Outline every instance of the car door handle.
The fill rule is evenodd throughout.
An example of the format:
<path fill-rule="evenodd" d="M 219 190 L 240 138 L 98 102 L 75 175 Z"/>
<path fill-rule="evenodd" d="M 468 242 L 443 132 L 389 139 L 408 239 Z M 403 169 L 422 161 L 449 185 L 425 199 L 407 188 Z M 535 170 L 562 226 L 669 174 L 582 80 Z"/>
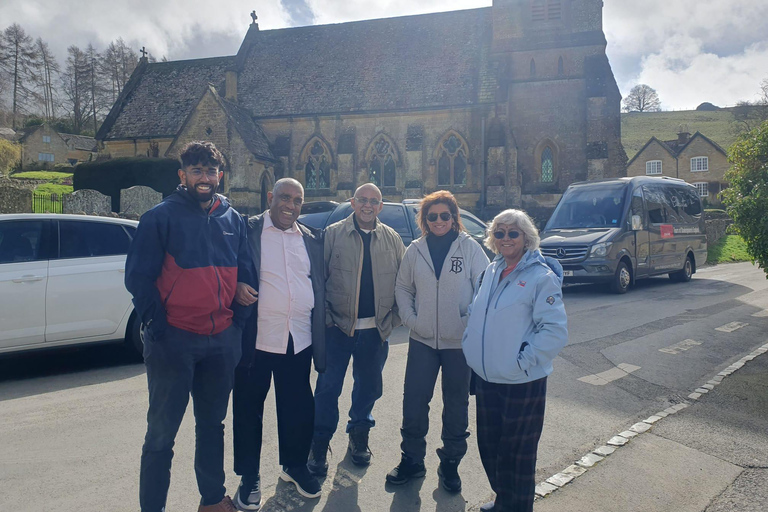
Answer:
<path fill-rule="evenodd" d="M 28 275 L 24 275 L 20 278 L 19 278 L 11 280 L 15 283 L 31 282 L 44 280 L 43 279 L 45 278 L 42 276 Z"/>

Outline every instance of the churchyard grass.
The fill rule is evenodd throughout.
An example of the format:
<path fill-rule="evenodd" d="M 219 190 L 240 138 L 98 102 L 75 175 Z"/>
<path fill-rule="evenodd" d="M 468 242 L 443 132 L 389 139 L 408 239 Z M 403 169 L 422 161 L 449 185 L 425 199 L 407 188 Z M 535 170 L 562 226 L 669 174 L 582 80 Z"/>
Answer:
<path fill-rule="evenodd" d="M 708 251 L 707 262 L 711 264 L 735 262 L 753 261 L 753 258 L 748 254 L 744 240 L 739 235 L 725 235 L 714 244 L 708 247 Z"/>

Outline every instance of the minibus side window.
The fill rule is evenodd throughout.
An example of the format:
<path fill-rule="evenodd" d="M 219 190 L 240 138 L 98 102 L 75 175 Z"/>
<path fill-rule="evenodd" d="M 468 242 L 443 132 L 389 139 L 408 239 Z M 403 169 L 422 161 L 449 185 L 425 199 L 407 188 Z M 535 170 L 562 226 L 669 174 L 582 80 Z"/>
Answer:
<path fill-rule="evenodd" d="M 649 220 L 653 224 L 660 224 L 666 222 L 666 211 L 663 191 L 657 187 L 648 185 L 643 187 L 645 197 Z"/>
<path fill-rule="evenodd" d="M 630 208 L 630 217 L 629 221 L 631 227 L 631 216 L 638 215 L 642 220 L 643 229 L 647 228 L 644 209 L 643 206 L 643 197 L 642 188 L 638 187 L 633 191 Z"/>

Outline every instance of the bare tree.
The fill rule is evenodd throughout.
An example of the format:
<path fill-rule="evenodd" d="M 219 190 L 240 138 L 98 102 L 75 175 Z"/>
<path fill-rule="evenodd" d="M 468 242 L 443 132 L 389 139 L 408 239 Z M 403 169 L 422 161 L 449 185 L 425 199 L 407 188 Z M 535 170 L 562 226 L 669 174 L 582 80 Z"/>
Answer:
<path fill-rule="evenodd" d="M 122 38 L 119 38 L 109 44 L 102 54 L 100 70 L 104 84 L 109 84 L 108 88 L 110 96 L 110 103 L 114 103 L 129 79 L 138 62 L 137 54 L 126 44 Z"/>
<path fill-rule="evenodd" d="M 653 112 L 661 110 L 661 104 L 657 91 L 645 84 L 638 84 L 632 88 L 627 96 L 623 99 L 623 110 L 626 112 Z"/>
<path fill-rule="evenodd" d="M 761 91 L 758 99 L 754 101 L 739 101 L 731 110 L 734 119 L 732 128 L 735 133 L 739 133 L 751 131 L 759 126 L 764 122 L 768 120 L 768 77 L 761 82 L 760 87 Z"/>
<path fill-rule="evenodd" d="M 54 82 L 57 81 L 60 70 L 59 64 L 50 50 L 49 45 L 40 38 L 35 41 L 35 47 L 39 57 L 40 64 L 37 71 L 37 87 L 36 96 L 41 104 L 44 117 L 48 122 L 56 118 L 56 106 L 58 103 L 57 92 L 54 88 Z"/>
<path fill-rule="evenodd" d="M 77 46 L 73 45 L 67 49 L 68 55 L 64 72 L 60 74 L 64 96 L 63 105 L 72 123 L 73 130 L 77 135 L 82 131 L 89 118 L 91 98 L 91 92 L 88 80 L 91 68 L 86 53 Z"/>
<path fill-rule="evenodd" d="M 15 131 L 17 127 L 18 116 L 22 113 L 28 112 L 31 102 L 34 98 L 34 82 L 35 72 L 39 65 L 39 58 L 31 38 L 20 25 L 15 23 L 5 29 L 0 37 L 0 70 L 5 76 L 8 81 L 12 90 L 12 126 Z"/>

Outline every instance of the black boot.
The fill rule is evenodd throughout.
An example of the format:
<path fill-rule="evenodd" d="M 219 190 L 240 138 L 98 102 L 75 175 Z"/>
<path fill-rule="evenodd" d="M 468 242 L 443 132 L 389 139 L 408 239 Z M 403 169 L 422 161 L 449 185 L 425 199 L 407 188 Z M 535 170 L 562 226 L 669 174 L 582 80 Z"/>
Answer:
<path fill-rule="evenodd" d="M 438 468 L 438 475 L 444 488 L 448 491 L 453 493 L 460 492 L 462 488 L 462 484 L 457 470 L 460 460 L 456 459 L 448 459 L 441 462 Z"/>
<path fill-rule="evenodd" d="M 307 467 L 311 474 L 315 476 L 319 476 L 323 477 L 327 475 L 328 470 L 327 453 L 329 450 L 329 441 L 313 440 L 309 460 L 307 464 Z"/>
<path fill-rule="evenodd" d="M 367 466 L 370 464 L 371 456 L 371 452 L 368 446 L 369 436 L 369 429 L 365 428 L 358 428 L 356 429 L 352 429 L 349 434 L 349 442 L 348 449 L 350 453 L 352 462 L 356 465 L 361 466 Z"/>
<path fill-rule="evenodd" d="M 392 484 L 398 485 L 403 484 L 414 478 L 425 477 L 426 471 L 423 461 L 424 460 L 416 462 L 403 454 L 399 465 L 387 474 L 386 481 Z"/>

